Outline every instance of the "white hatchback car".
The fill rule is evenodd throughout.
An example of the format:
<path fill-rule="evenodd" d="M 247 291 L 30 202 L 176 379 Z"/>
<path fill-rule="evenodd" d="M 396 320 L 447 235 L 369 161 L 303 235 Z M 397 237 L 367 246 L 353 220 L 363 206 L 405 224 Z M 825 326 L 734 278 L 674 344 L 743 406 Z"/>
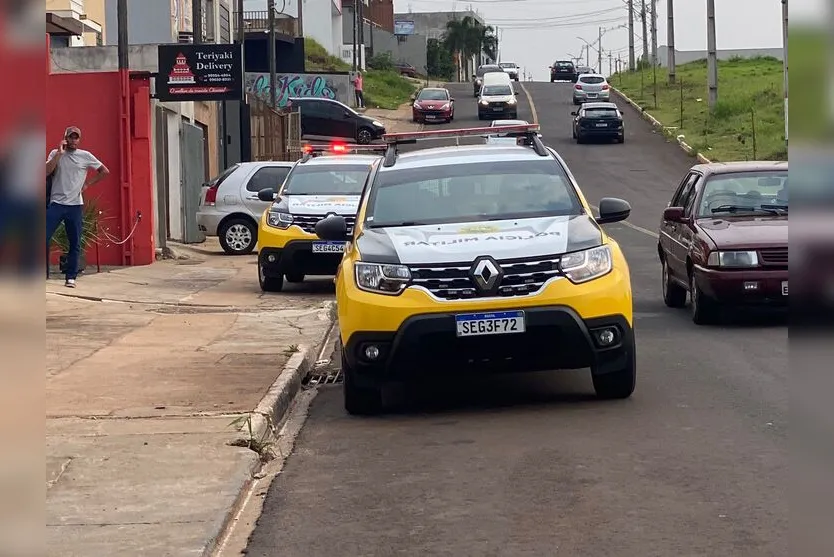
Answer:
<path fill-rule="evenodd" d="M 606 102 L 610 100 L 610 86 L 605 77 L 599 74 L 580 74 L 574 86 L 573 97 L 573 103 L 578 106 L 584 102 L 593 102 L 597 101 Z"/>
<path fill-rule="evenodd" d="M 208 236 L 218 236 L 221 246 L 228 255 L 244 255 L 252 252 L 257 244 L 257 236 L 261 215 L 272 204 L 258 199 L 258 192 L 268 187 L 278 191 L 294 163 L 286 161 L 241 162 L 232 166 L 202 187 L 197 215 L 198 229 Z"/>

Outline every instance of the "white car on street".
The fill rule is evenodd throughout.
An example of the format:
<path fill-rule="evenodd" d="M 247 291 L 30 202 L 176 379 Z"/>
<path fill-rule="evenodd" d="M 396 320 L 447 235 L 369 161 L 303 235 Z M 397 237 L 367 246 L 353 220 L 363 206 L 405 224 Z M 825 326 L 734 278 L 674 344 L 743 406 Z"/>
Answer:
<path fill-rule="evenodd" d="M 258 224 L 263 212 L 272 204 L 258 199 L 258 192 L 268 187 L 278 191 L 294 163 L 289 161 L 261 161 L 235 164 L 218 176 L 204 185 L 201 192 L 197 218 L 198 229 L 208 236 L 217 236 L 224 251 L 231 255 L 242 255 L 252 253 L 257 243 Z"/>

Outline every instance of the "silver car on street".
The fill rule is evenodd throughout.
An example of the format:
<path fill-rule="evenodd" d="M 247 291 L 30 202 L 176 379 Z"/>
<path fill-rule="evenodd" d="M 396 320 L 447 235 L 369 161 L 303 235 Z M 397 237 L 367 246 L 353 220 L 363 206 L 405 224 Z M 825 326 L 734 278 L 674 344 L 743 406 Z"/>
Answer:
<path fill-rule="evenodd" d="M 610 86 L 605 77 L 599 74 L 582 74 L 578 76 L 576 84 L 574 85 L 573 98 L 574 105 L 579 105 L 584 102 L 593 101 L 610 101 Z"/>

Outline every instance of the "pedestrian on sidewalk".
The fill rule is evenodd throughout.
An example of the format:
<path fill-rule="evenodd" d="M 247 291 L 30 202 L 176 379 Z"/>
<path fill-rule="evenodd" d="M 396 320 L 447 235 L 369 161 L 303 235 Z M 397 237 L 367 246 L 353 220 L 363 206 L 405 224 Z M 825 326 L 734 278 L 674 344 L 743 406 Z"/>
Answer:
<path fill-rule="evenodd" d="M 363 86 L 363 82 L 362 71 L 358 70 L 355 76 L 354 81 L 355 96 L 357 107 L 361 108 L 365 108 L 364 101 Z"/>
<path fill-rule="evenodd" d="M 64 136 L 57 149 L 51 150 L 46 163 L 46 175 L 51 177 L 51 191 L 46 212 L 46 240 L 47 266 L 51 240 L 62 221 L 66 230 L 69 247 L 65 271 L 65 286 L 72 288 L 76 286 L 83 222 L 83 201 L 82 192 L 92 185 L 102 180 L 109 174 L 109 169 L 91 153 L 78 147 L 82 131 L 76 126 L 66 128 Z M 91 177 L 87 176 L 90 169 L 98 171 Z"/>

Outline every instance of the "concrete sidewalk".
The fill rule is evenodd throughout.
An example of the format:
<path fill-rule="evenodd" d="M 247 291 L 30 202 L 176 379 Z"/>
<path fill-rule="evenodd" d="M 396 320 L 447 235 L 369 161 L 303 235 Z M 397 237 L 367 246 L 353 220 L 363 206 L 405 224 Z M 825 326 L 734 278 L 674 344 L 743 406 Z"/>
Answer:
<path fill-rule="evenodd" d="M 47 320 L 47 522 L 49 555 L 68 556 L 176 556 L 208 554 L 261 458 L 256 452 L 229 444 L 244 435 L 230 425 L 233 420 L 254 410 L 276 381 L 287 383 L 288 362 L 312 362 L 331 325 L 332 280 L 305 283 L 286 293 L 263 295 L 258 287 L 254 256 L 225 257 L 213 242 L 208 248 L 188 249 L 188 258 L 80 277 L 76 290 L 64 288 L 62 280 L 49 280 L 46 286 Z"/>

